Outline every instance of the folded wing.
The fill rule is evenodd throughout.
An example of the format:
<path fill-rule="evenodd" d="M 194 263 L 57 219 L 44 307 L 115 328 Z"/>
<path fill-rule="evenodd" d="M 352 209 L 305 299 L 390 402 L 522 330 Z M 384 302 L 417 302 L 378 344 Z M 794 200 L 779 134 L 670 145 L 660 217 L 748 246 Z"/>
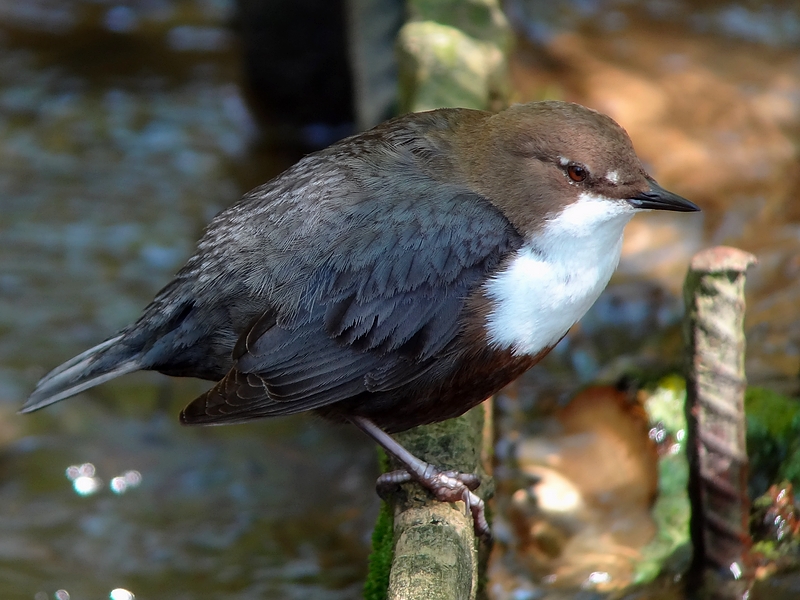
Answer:
<path fill-rule="evenodd" d="M 234 352 L 234 367 L 214 388 L 191 403 L 181 416 L 187 424 L 228 423 L 310 410 L 361 395 L 400 388 L 430 370 L 459 334 L 466 297 L 522 242 L 508 222 L 485 198 L 452 186 L 439 185 L 435 195 L 428 190 L 415 190 L 385 210 L 385 201 L 367 196 L 342 208 L 338 218 L 325 223 L 318 237 L 311 231 L 305 246 L 295 237 L 285 266 L 278 265 L 277 272 L 294 268 L 305 274 L 303 286 L 278 285 L 269 305 L 242 336 Z"/>

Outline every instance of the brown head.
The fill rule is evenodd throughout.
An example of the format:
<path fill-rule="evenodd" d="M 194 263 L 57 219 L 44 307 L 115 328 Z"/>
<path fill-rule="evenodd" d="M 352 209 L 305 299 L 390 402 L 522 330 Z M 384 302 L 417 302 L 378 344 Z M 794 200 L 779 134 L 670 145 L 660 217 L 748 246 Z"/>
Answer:
<path fill-rule="evenodd" d="M 577 104 L 557 101 L 548 101 L 514 105 L 506 110 L 465 124 L 458 137 L 458 151 L 466 167 L 465 174 L 472 188 L 491 200 L 523 234 L 538 230 L 544 222 L 578 199 L 584 193 L 638 209 L 658 209 L 680 211 L 699 210 L 694 204 L 661 188 L 645 171 L 626 132 L 610 117 Z"/>

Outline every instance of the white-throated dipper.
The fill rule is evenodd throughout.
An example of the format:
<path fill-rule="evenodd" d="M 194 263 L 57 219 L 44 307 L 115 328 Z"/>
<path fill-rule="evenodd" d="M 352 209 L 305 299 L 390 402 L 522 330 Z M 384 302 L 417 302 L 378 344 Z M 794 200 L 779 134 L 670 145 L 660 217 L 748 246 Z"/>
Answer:
<path fill-rule="evenodd" d="M 444 501 L 466 500 L 480 534 L 488 531 L 471 476 L 442 472 L 415 458 L 386 434 L 458 416 L 516 378 L 547 354 L 597 299 L 619 262 L 624 225 L 640 210 L 697 211 L 696 205 L 659 187 L 644 170 L 625 131 L 609 117 L 579 105 L 560 101 L 515 105 L 497 114 L 465 109 L 443 109 L 402 116 L 308 156 L 219 215 L 208 225 L 195 253 L 131 326 L 45 375 L 21 410 L 28 413 L 124 374 L 143 369 L 218 381 L 214 387 L 187 406 L 180 418 L 185 424 L 224 424 L 311 410 L 335 420 L 354 422 L 403 463 L 413 477 Z"/>

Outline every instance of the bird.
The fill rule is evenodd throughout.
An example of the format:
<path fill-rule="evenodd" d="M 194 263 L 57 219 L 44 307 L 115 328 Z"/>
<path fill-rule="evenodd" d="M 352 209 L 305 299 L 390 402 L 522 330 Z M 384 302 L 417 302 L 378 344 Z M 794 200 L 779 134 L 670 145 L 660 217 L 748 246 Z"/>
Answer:
<path fill-rule="evenodd" d="M 624 227 L 636 213 L 651 210 L 697 212 L 697 205 L 661 187 L 645 170 L 626 131 L 609 116 L 573 102 L 545 101 L 513 105 L 497 113 L 461 108 L 445 108 L 400 116 L 308 155 L 216 216 L 206 228 L 194 254 L 131 325 L 44 375 L 20 411 L 32 412 L 129 372 L 147 370 L 214 381 L 213 386 L 181 411 L 180 422 L 190 425 L 228 424 L 311 411 L 334 421 L 352 423 L 373 438 L 403 465 L 404 471 L 383 476 L 379 483 L 417 480 L 443 502 L 465 501 L 474 518 L 476 533 L 489 535 L 475 476 L 444 471 L 412 455 L 390 434 L 458 416 L 495 393 L 540 361 L 588 310 L 606 286 L 620 260 Z"/>

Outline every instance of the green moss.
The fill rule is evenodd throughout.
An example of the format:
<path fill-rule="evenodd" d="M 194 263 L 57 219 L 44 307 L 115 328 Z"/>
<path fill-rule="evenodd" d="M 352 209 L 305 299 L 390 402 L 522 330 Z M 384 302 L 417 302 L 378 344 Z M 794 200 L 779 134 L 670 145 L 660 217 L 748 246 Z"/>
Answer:
<path fill-rule="evenodd" d="M 409 0 L 408 5 L 410 20 L 417 21 L 432 21 L 458 29 L 473 38 L 493 43 L 502 49 L 507 49 L 513 39 L 506 19 L 497 0 Z"/>
<path fill-rule="evenodd" d="M 382 501 L 380 509 L 372 535 L 372 550 L 368 559 L 368 572 L 364 587 L 364 600 L 384 600 L 387 596 L 389 580 L 393 555 L 393 510 L 389 503 Z M 385 473 L 391 468 L 388 456 L 382 448 L 377 447 L 380 472 Z"/>
<path fill-rule="evenodd" d="M 637 566 L 635 578 L 636 583 L 645 583 L 664 572 L 682 572 L 690 559 L 690 550 L 688 526 L 690 507 L 686 490 L 688 475 L 685 447 L 686 423 L 684 409 L 686 392 L 684 379 L 678 375 L 670 375 L 660 379 L 653 389 L 645 404 L 651 422 L 662 424 L 673 443 L 672 450 L 659 459 L 659 494 L 653 509 L 653 517 L 657 525 L 656 538 L 642 550 L 642 559 Z M 750 496 L 755 499 L 753 505 L 756 512 L 768 510 L 774 501 L 767 495 L 762 496 L 772 484 L 784 480 L 790 481 L 796 489 L 800 487 L 800 401 L 767 389 L 752 387 L 747 389 L 745 399 L 747 426 L 747 448 L 750 461 Z M 782 549 L 774 542 L 761 540 L 753 548 L 770 559 L 795 552 L 797 545 L 794 541 Z"/>
<path fill-rule="evenodd" d="M 782 395 L 769 389 L 757 387 L 749 387 L 746 392 L 745 399 L 745 409 L 749 420 L 756 422 L 762 427 L 766 428 L 767 432 L 774 438 L 785 441 L 796 431 L 796 421 L 800 410 L 800 406 L 796 400 Z"/>
<path fill-rule="evenodd" d="M 673 374 L 660 379 L 646 402 L 646 409 L 651 421 L 655 423 L 661 422 L 669 435 L 681 437 L 680 443 L 683 444 L 683 439 L 679 432 L 686 430 L 686 421 L 684 411 L 686 397 L 686 389 L 684 377 Z"/>
<path fill-rule="evenodd" d="M 486 110 L 493 98 L 505 93 L 505 58 L 497 46 L 471 37 L 459 29 L 432 21 L 408 22 L 398 35 L 397 55 L 399 68 L 399 99 L 401 112 L 427 110 L 449 106 L 456 106 Z"/>
<path fill-rule="evenodd" d="M 410 581 L 422 585 L 435 584 L 438 579 L 433 573 L 445 564 L 460 571 L 454 580 L 451 573 L 447 579 L 458 584 L 472 581 L 473 555 L 475 538 L 463 539 L 457 543 L 443 535 L 455 535 L 449 527 L 443 527 L 436 519 L 403 529 L 403 544 L 395 555 L 393 509 L 383 503 L 373 535 L 373 549 L 369 561 L 369 571 L 363 592 L 367 600 L 382 599 L 386 597 L 391 571 L 393 579 L 393 591 L 396 584 L 400 589 Z M 480 453 L 485 409 L 480 405 L 457 418 L 415 428 L 396 434 L 396 440 L 413 454 L 446 470 L 453 469 L 465 472 L 477 472 L 482 480 L 479 493 L 490 495 L 493 487 L 480 466 Z M 393 504 L 401 511 L 410 507 L 420 507 L 429 502 L 441 506 L 439 502 L 432 499 L 430 493 L 415 483 L 402 484 L 399 490 L 393 494 Z M 394 466 L 381 451 L 380 457 L 381 467 L 384 472 Z M 468 597 L 460 593 L 449 597 Z M 416 536 L 431 535 L 430 539 Z"/>
<path fill-rule="evenodd" d="M 482 444 L 483 414 L 483 407 L 478 407 L 456 418 L 407 430 L 396 435 L 396 439 L 413 454 L 426 460 L 445 470 L 452 469 L 463 472 L 473 472 L 480 461 L 480 453 Z"/>
<path fill-rule="evenodd" d="M 800 536 L 796 531 L 796 515 L 795 500 L 792 488 L 787 481 L 783 481 L 753 501 L 750 523 L 750 529 L 754 539 L 753 552 L 760 554 L 769 561 L 776 561 L 786 558 L 790 558 L 790 562 L 796 564 L 800 551 Z"/>
<path fill-rule="evenodd" d="M 364 586 L 364 600 L 386 600 L 393 553 L 393 515 L 391 506 L 386 502 L 382 502 L 380 510 L 372 536 L 372 551 L 368 560 L 369 567 L 367 577 Z"/>
<path fill-rule="evenodd" d="M 657 528 L 656 537 L 642 551 L 642 559 L 637 565 L 634 579 L 636 583 L 647 583 L 663 572 L 679 573 L 685 570 L 690 560 L 689 528 L 690 506 L 687 492 L 688 470 L 685 447 L 686 443 L 686 423 L 684 409 L 686 394 L 684 379 L 677 375 L 670 375 L 661 379 L 645 403 L 651 423 L 660 423 L 672 440 L 671 450 L 659 458 L 659 473 L 658 496 L 652 512 Z"/>
<path fill-rule="evenodd" d="M 747 419 L 747 447 L 750 460 L 750 493 L 753 498 L 764 493 L 770 485 L 781 480 L 788 480 L 796 487 L 800 486 L 800 405 L 797 400 L 764 388 L 752 387 L 746 391 L 745 404 Z"/>
<path fill-rule="evenodd" d="M 766 560 L 771 561 L 775 561 L 781 558 L 781 554 L 777 549 L 774 541 L 759 541 L 754 543 L 751 550 L 754 553 L 763 555 Z"/>
<path fill-rule="evenodd" d="M 399 109 L 401 113 L 447 107 L 499 110 L 507 105 L 510 90 L 506 57 L 513 41 L 511 30 L 497 0 L 411 0 L 408 4 L 408 20 L 397 36 L 398 92 Z"/>

